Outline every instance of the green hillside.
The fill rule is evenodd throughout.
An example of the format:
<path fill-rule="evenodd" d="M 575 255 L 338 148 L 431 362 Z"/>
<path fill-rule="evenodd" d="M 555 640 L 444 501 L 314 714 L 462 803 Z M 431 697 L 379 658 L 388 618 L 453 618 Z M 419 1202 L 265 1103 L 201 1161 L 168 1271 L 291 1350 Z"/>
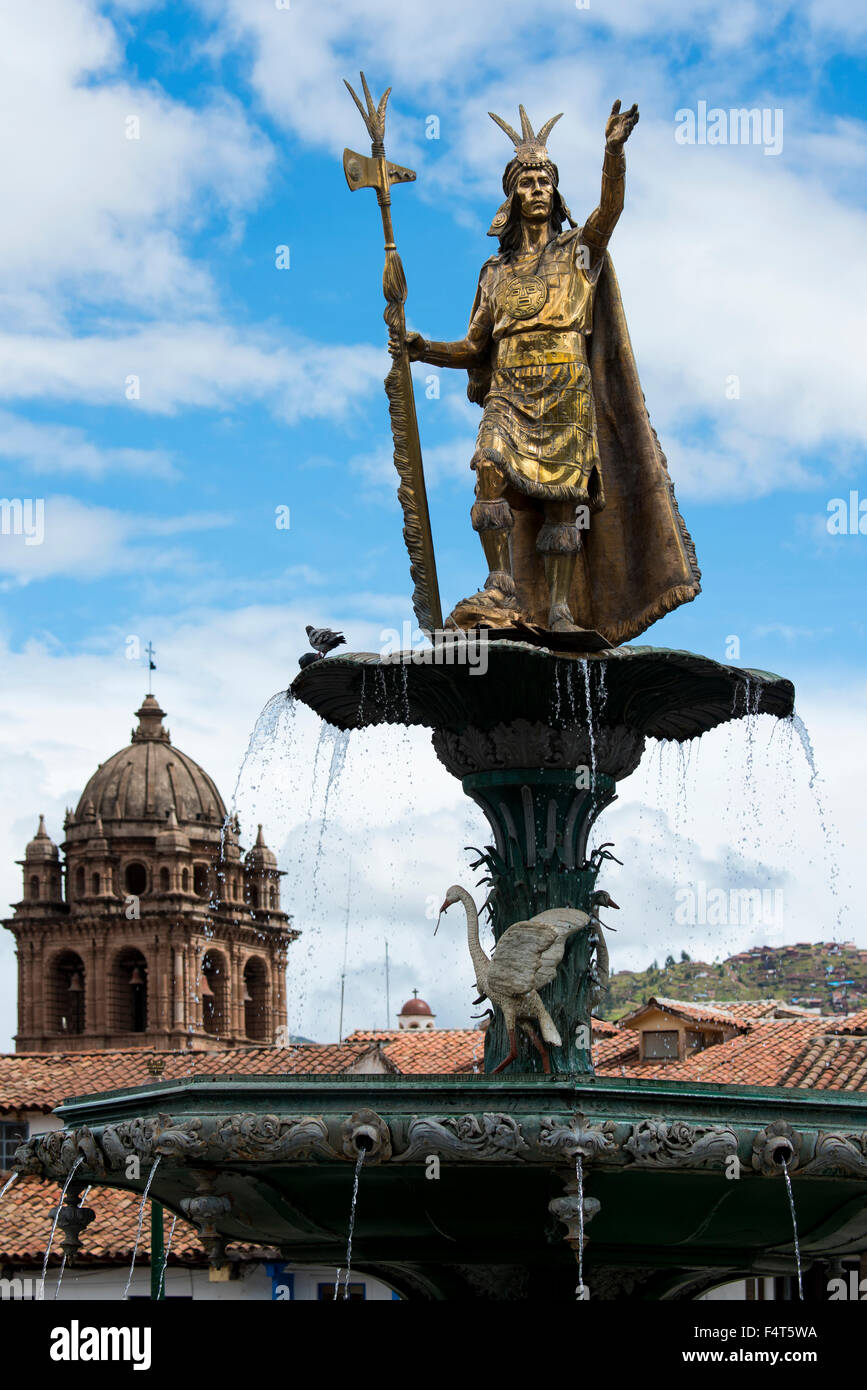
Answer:
<path fill-rule="evenodd" d="M 867 952 L 850 943 L 831 942 L 774 947 L 760 946 L 715 963 L 687 960 L 656 962 L 642 972 L 620 971 L 613 974 L 600 1017 L 614 1020 L 643 1003 L 653 993 L 685 1000 L 743 1000 L 773 997 L 807 1008 L 820 1008 L 823 1013 L 848 1013 L 867 1007 Z"/>

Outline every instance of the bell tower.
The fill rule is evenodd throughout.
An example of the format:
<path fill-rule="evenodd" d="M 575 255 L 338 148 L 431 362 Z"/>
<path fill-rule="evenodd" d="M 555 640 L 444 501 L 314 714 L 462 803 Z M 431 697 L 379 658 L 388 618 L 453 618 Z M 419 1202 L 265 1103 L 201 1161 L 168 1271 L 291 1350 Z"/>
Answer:
<path fill-rule="evenodd" d="M 245 1045 L 285 1045 L 287 1040 L 285 978 L 288 947 L 298 935 L 280 904 L 280 871 L 259 825 L 256 843 L 245 857 L 216 785 L 197 763 L 173 745 L 156 697 L 149 694 L 141 704 L 129 745 L 100 765 L 85 787 L 75 811 L 67 811 L 61 849 L 49 838 L 43 816 L 22 860 L 23 892 L 12 917 L 3 923 L 16 937 L 18 965 L 18 1052 L 62 1052 L 135 1047 L 206 1050 Z"/>

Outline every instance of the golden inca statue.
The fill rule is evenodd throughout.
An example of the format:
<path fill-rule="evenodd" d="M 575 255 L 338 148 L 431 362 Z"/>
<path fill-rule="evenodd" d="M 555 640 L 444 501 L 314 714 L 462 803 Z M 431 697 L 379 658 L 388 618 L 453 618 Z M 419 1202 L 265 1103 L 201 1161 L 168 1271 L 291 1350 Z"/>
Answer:
<path fill-rule="evenodd" d="M 506 197 L 489 228 L 501 249 L 483 265 L 466 336 L 453 342 L 431 341 L 405 329 L 403 313 L 386 315 L 395 370 L 413 360 L 469 371 L 468 398 L 483 407 L 482 420 L 470 466 L 477 475 L 471 521 L 481 540 L 488 571 L 483 589 L 454 608 L 445 625 L 462 629 L 526 627 L 562 634 L 596 631 L 613 644 L 631 639 L 667 612 L 697 596 L 701 581 L 693 544 L 680 515 L 664 457 L 646 412 L 608 244 L 624 204 L 625 143 L 639 118 L 636 105 L 623 113 L 617 100 L 608 119 L 600 204 L 579 229 L 560 193 L 558 172 L 544 144 L 559 115 L 545 122 L 536 135 L 522 105 L 520 133 L 491 113 L 516 147 L 502 179 Z M 415 511 L 407 511 L 407 473 L 400 460 L 401 442 L 395 428 L 395 461 L 401 474 L 407 541 L 412 559 Z M 430 538 L 418 447 L 419 488 L 409 487 L 410 500 L 419 491 Z M 389 391 L 395 425 L 395 384 Z"/>

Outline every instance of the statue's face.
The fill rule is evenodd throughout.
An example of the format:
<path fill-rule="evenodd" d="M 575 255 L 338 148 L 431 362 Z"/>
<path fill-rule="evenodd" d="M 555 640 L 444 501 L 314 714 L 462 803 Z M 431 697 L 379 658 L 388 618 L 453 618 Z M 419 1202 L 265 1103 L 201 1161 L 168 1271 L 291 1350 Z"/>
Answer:
<path fill-rule="evenodd" d="M 515 189 L 520 204 L 521 216 L 530 221 L 549 221 L 552 212 L 554 189 L 550 176 L 543 168 L 528 168 L 520 174 Z"/>

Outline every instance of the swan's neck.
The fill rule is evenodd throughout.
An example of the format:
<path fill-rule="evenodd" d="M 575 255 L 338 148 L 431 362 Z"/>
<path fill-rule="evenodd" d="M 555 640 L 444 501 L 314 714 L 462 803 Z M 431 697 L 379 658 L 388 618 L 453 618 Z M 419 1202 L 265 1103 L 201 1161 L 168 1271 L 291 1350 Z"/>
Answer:
<path fill-rule="evenodd" d="M 468 947 L 477 975 L 477 982 L 481 988 L 486 980 L 490 961 L 480 943 L 478 915 L 474 900 L 466 890 L 460 889 L 460 895 L 461 901 L 465 909 L 467 921 L 467 935 Z"/>

